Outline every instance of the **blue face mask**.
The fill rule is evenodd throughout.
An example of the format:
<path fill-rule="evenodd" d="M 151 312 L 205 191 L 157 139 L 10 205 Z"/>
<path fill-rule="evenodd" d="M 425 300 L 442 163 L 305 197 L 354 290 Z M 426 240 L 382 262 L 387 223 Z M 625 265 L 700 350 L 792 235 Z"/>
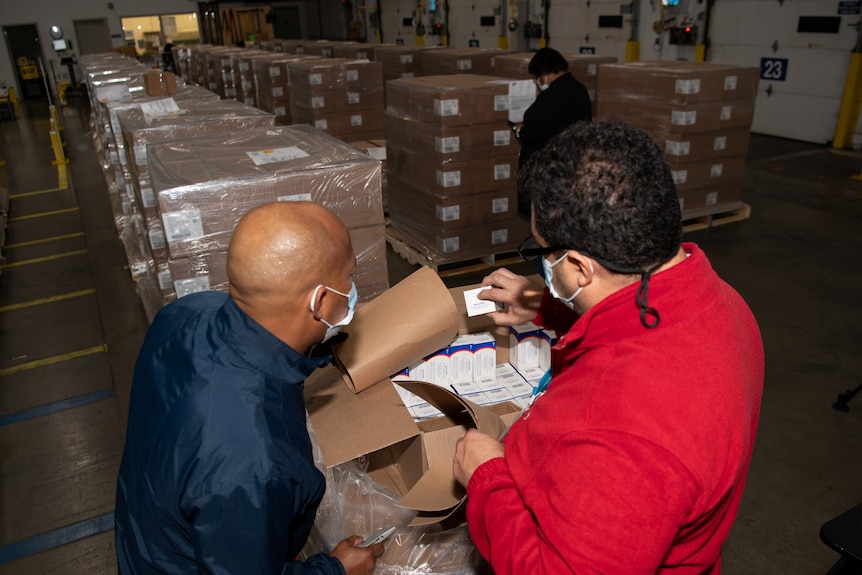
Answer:
<path fill-rule="evenodd" d="M 321 318 L 321 320 L 328 328 L 321 343 L 324 343 L 336 335 L 344 327 L 350 324 L 354 316 L 358 295 L 355 282 L 351 281 L 351 288 L 349 293 L 344 293 L 324 285 L 318 285 L 315 290 L 310 306 L 312 311 L 314 311 L 314 306 L 318 292 L 322 288 L 341 296 L 348 298 L 348 311 L 344 318 L 335 324 L 328 323 L 325 319 Z"/>
<path fill-rule="evenodd" d="M 576 290 L 574 294 L 567 298 L 562 297 L 556 290 L 553 281 L 553 268 L 556 266 L 566 258 L 566 256 L 562 256 L 552 263 L 549 263 L 547 257 L 542 257 L 542 264 L 544 272 L 544 276 L 545 282 L 552 296 L 559 300 L 569 308 L 573 310 L 574 308 L 573 300 L 579 295 L 584 288 L 582 285 Z"/>

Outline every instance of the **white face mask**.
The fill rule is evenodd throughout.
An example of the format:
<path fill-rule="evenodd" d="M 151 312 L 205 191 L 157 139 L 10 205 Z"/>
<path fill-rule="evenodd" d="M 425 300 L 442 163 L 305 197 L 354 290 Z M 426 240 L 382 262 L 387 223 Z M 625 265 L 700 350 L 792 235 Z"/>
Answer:
<path fill-rule="evenodd" d="M 350 324 L 354 315 L 358 296 L 355 282 L 351 281 L 351 289 L 349 293 L 344 293 L 324 285 L 318 285 L 315 289 L 310 306 L 311 310 L 314 311 L 314 305 L 320 289 L 322 288 L 341 296 L 348 298 L 348 311 L 344 318 L 335 324 L 328 323 L 325 319 L 321 318 L 321 320 L 328 328 L 321 343 L 324 343 L 336 335 L 344 327 Z"/>
<path fill-rule="evenodd" d="M 542 84 L 541 77 L 540 77 L 535 80 L 536 84 L 540 91 L 544 91 L 548 89 L 549 88 L 549 84 L 543 83 Z"/>
<path fill-rule="evenodd" d="M 580 286 L 570 297 L 566 298 L 562 297 L 556 290 L 553 284 L 553 268 L 565 259 L 566 259 L 566 255 L 559 258 L 553 263 L 549 263 L 546 257 L 542 256 L 542 261 L 543 273 L 546 284 L 552 296 L 554 297 L 563 303 L 570 309 L 574 310 L 574 305 L 573 300 L 581 293 L 585 286 Z M 590 266 L 591 272 L 595 273 L 592 266 Z"/>

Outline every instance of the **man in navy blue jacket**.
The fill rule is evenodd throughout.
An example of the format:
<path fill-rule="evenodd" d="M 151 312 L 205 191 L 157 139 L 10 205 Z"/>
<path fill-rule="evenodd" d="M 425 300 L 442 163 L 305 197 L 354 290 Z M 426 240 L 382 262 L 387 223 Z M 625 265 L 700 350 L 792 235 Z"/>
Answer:
<path fill-rule="evenodd" d="M 229 294 L 208 291 L 186 296 L 160 310 L 149 330 L 138 356 L 132 389 L 126 443 L 118 480 L 115 522 L 117 556 L 120 574 L 176 573 L 369 575 L 384 545 L 360 548 L 361 536 L 348 537 L 328 555 L 321 553 L 299 562 L 296 557 L 306 542 L 325 488 L 324 477 L 314 465 L 301 384 L 312 371 L 330 361 L 330 354 L 313 354 L 314 348 L 350 321 L 357 297 L 352 278 L 355 260 L 347 230 L 332 212 L 310 201 L 266 204 L 249 212 L 236 227 L 228 253 Z"/>

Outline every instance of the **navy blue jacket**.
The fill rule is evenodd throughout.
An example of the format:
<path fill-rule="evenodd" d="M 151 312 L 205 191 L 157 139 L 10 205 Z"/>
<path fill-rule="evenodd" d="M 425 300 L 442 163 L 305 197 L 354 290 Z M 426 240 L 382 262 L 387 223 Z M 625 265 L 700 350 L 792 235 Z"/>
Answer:
<path fill-rule="evenodd" d="M 294 560 L 306 541 L 325 488 L 324 478 L 314 465 L 301 384 L 308 375 L 330 358 L 311 360 L 287 346 L 244 313 L 225 293 L 203 292 L 186 296 L 162 309 L 150 327 L 137 360 L 131 394 L 127 437 L 118 480 L 115 519 L 116 547 L 120 574 L 182 573 L 257 574 L 310 574 L 345 575 L 340 561 L 320 553 L 301 563 Z"/>

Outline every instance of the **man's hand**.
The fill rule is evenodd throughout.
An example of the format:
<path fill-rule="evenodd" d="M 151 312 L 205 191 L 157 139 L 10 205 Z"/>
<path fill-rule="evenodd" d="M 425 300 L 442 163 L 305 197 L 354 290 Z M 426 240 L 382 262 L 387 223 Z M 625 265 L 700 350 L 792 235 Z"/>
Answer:
<path fill-rule="evenodd" d="M 355 546 L 362 542 L 363 538 L 355 535 L 342 540 L 329 555 L 338 559 L 342 564 L 347 575 L 370 575 L 374 569 L 377 558 L 383 555 L 385 548 L 382 542 L 368 547 L 361 548 Z"/>
<path fill-rule="evenodd" d="M 484 278 L 482 284 L 484 286 L 492 286 L 491 289 L 482 290 L 477 295 L 478 299 L 489 300 L 504 304 L 504 311 L 492 312 L 488 314 L 497 325 L 514 325 L 532 320 L 536 317 L 545 286 L 540 286 L 528 279 L 512 272 L 505 268 L 499 268 Z"/>
<path fill-rule="evenodd" d="M 465 436 L 458 440 L 453 465 L 454 477 L 466 488 L 473 474 L 477 468 L 490 459 L 504 456 L 504 445 L 497 439 L 471 428 Z"/>

